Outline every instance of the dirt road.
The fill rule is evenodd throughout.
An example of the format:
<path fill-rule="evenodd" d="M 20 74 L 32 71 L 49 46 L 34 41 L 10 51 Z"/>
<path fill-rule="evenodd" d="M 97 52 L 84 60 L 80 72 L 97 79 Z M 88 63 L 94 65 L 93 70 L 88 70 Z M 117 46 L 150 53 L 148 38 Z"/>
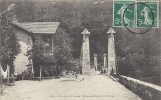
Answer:
<path fill-rule="evenodd" d="M 124 87 L 124 86 L 117 82 L 112 80 L 112 79 L 107 76 L 101 75 L 92 75 L 94 76 L 89 76 L 85 78 L 85 79 L 81 81 L 69 78 L 64 78 L 48 80 L 44 80 L 40 82 L 38 81 L 29 81 L 31 80 L 18 81 L 15 86 L 6 87 L 4 95 L 0 97 L 1 98 L 0 100 L 141 100 L 140 98 Z"/>

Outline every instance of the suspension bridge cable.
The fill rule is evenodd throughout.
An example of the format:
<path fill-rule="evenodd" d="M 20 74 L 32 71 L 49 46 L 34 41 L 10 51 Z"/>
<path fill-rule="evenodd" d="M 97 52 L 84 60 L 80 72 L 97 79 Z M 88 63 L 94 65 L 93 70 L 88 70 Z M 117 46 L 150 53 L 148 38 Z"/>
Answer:
<path fill-rule="evenodd" d="M 87 30 L 101 30 L 108 29 L 110 28 L 90 28 Z"/>

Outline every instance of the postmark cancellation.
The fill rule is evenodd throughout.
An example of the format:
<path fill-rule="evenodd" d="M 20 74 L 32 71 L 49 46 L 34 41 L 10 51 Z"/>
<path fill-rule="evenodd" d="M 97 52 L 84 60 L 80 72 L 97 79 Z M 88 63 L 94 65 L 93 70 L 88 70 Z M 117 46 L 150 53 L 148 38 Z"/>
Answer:
<path fill-rule="evenodd" d="M 159 26 L 159 1 L 145 0 L 114 0 L 113 3 L 113 27 L 126 27 L 143 28 L 158 28 Z"/>

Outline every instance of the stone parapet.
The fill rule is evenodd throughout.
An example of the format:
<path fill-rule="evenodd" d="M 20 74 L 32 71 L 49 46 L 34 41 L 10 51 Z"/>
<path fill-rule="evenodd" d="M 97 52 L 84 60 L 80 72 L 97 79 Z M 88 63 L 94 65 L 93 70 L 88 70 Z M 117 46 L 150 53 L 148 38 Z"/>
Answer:
<path fill-rule="evenodd" d="M 152 84 L 142 81 L 128 77 L 121 75 L 119 77 L 120 84 L 121 83 L 126 87 L 139 96 L 144 100 L 161 100 L 161 87 L 156 85 Z"/>

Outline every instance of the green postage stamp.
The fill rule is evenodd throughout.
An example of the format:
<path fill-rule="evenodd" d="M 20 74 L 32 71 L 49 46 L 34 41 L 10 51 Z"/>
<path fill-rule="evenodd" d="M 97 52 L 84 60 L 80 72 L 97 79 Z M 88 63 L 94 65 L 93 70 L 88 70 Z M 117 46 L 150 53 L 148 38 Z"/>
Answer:
<path fill-rule="evenodd" d="M 159 1 L 145 0 L 137 1 L 139 0 L 114 0 L 113 3 L 113 26 L 116 27 L 122 27 L 126 26 L 127 27 L 144 28 L 149 27 L 154 28 L 158 28 L 159 26 Z"/>

